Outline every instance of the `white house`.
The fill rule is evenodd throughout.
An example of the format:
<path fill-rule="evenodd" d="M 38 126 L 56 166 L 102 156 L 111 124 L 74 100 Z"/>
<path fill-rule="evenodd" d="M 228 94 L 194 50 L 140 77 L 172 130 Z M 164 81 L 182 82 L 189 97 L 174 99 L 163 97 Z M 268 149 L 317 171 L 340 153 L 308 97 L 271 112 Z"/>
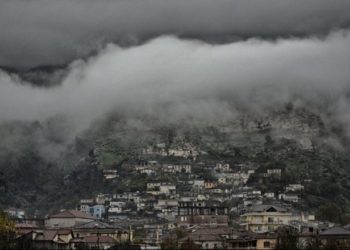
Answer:
<path fill-rule="evenodd" d="M 295 203 L 299 202 L 299 196 L 297 194 L 291 193 L 281 193 L 283 194 L 279 194 L 279 199 L 282 200 L 289 202 L 291 202 Z"/>
<path fill-rule="evenodd" d="M 265 194 L 264 192 L 264 197 L 273 199 L 274 197 L 275 199 L 275 193 L 271 192 L 266 192 Z"/>
<path fill-rule="evenodd" d="M 25 211 L 22 209 L 14 208 L 10 208 L 6 210 L 5 209 L 5 213 L 7 213 L 10 217 L 18 219 L 24 219 L 25 215 Z"/>
<path fill-rule="evenodd" d="M 290 184 L 285 187 L 286 192 L 299 192 L 304 190 L 304 186 L 300 184 Z"/>

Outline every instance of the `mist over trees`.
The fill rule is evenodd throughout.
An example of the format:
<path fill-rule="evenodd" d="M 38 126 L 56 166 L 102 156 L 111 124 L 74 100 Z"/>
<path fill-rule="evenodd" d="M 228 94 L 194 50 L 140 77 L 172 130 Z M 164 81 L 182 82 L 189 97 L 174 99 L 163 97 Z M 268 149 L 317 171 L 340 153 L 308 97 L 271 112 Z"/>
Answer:
<path fill-rule="evenodd" d="M 303 0 L 303 8 L 293 0 L 237 0 L 183 0 L 115 1 L 67 0 L 57 1 L 35 0 L 30 1 L 4 0 L 0 4 L 0 206 L 32 207 L 31 214 L 60 206 L 73 207 L 79 198 L 113 188 L 121 191 L 121 186 L 108 187 L 103 180 L 103 167 L 118 168 L 130 159 L 138 158 L 143 148 L 163 142 L 167 151 L 174 143 L 190 142 L 208 154 L 202 157 L 217 159 L 234 159 L 238 162 L 252 160 L 259 163 L 262 170 L 272 166 L 282 165 L 285 171 L 282 184 L 299 181 L 306 175 L 313 177 L 315 182 L 308 189 L 309 194 L 305 199 L 308 207 L 317 208 L 319 218 L 343 223 L 348 219 L 349 191 L 350 87 L 350 48 L 349 18 L 350 2 L 346 0 Z M 135 190 L 141 187 L 145 180 L 134 180 L 127 188 Z M 272 187 L 281 188 L 276 183 L 262 183 L 262 188 Z M 210 172 L 202 171 L 202 177 L 211 179 Z M 102 154 L 95 153 L 102 148 Z"/>

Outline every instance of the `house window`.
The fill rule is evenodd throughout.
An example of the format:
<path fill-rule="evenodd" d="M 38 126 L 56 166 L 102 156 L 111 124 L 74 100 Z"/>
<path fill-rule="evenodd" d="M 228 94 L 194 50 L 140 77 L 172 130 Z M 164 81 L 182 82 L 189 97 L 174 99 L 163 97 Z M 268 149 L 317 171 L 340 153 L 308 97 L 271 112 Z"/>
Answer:
<path fill-rule="evenodd" d="M 264 245 L 263 243 L 264 247 L 265 248 L 270 248 L 270 244 L 271 245 L 269 241 L 264 241 Z"/>
<path fill-rule="evenodd" d="M 273 223 L 273 221 L 274 221 L 272 217 L 268 217 L 268 223 Z"/>

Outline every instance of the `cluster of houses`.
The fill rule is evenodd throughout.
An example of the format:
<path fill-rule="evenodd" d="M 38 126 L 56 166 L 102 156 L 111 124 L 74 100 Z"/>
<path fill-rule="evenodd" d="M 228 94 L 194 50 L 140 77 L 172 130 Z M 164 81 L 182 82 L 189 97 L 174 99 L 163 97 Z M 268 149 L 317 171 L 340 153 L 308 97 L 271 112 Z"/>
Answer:
<path fill-rule="evenodd" d="M 167 220 L 144 224 L 142 228 L 145 234 L 143 235 L 141 230 L 137 232 L 138 225 L 121 226 L 93 216 L 88 213 L 76 210 L 65 210 L 49 216 L 42 220 L 18 219 L 16 226 L 17 237 L 16 242 L 17 249 L 157 249 L 161 249 L 164 244 L 170 240 L 180 246 L 186 245 L 188 242 L 202 249 L 242 249 L 271 250 L 276 248 L 283 238 L 279 233 L 282 227 L 297 233 L 297 243 L 300 248 L 310 249 L 310 243 L 316 249 L 330 249 L 329 246 L 340 247 L 335 249 L 347 249 L 350 245 L 350 231 L 348 227 L 338 227 L 331 224 L 316 221 L 313 215 L 308 215 L 294 211 L 282 206 L 274 205 L 261 205 L 253 206 L 240 216 L 240 227 L 235 227 L 229 223 L 229 208 L 219 203 L 187 198 L 180 201 L 176 204 L 168 204 L 178 208 L 178 215 L 174 224 L 170 228 Z M 182 230 L 183 234 L 180 238 L 174 234 L 174 230 Z"/>
<path fill-rule="evenodd" d="M 64 210 L 56 214 L 51 215 L 46 218 L 41 220 L 37 219 L 22 219 L 15 224 L 17 236 L 16 241 L 17 249 L 107 249 L 116 246 L 120 246 L 124 244 L 130 244 L 133 240 L 133 233 L 131 229 L 125 229 L 106 223 L 91 215 L 85 212 L 74 210 Z"/>
<path fill-rule="evenodd" d="M 195 160 L 199 153 L 195 147 L 189 143 L 182 143 L 176 147 L 168 148 L 167 148 L 165 143 L 159 143 L 153 146 L 149 146 L 146 148 L 142 150 L 142 154 L 146 156 L 161 156 L 165 157 L 172 156 L 185 158 L 189 158 L 190 157 Z"/>
<path fill-rule="evenodd" d="M 192 172 L 192 168 L 190 164 L 160 164 L 156 161 L 149 161 L 141 160 L 139 161 L 138 161 L 134 168 L 137 172 L 141 174 L 145 174 L 149 176 L 155 176 L 160 173 L 171 174 L 178 174 L 182 173 L 191 174 Z"/>
<path fill-rule="evenodd" d="M 140 190 L 109 194 L 102 194 L 81 200 L 75 210 L 65 210 L 47 217 L 41 221 L 27 219 L 22 209 L 8 209 L 7 213 L 18 221 L 16 225 L 18 234 L 17 241 L 20 249 L 30 249 L 30 247 L 38 249 L 107 249 L 122 249 L 127 246 L 131 249 L 160 249 L 167 242 L 175 242 L 179 245 L 194 244 L 204 249 L 259 249 L 264 250 L 275 249 L 280 240 L 279 230 L 284 227 L 293 230 L 299 234 L 298 244 L 306 245 L 313 241 L 320 248 L 328 246 L 332 242 L 339 244 L 350 244 L 350 231 L 344 227 L 337 227 L 333 224 L 317 221 L 314 215 L 295 209 L 295 204 L 300 202 L 300 194 L 305 190 L 301 183 L 289 183 L 278 194 L 271 190 L 262 191 L 247 184 L 250 177 L 256 175 L 262 178 L 281 178 L 282 169 L 268 169 L 263 173 L 257 173 L 256 167 L 248 164 L 233 167 L 224 162 L 217 162 L 205 167 L 211 174 L 211 178 L 206 179 L 195 173 L 193 163 L 160 163 L 154 160 L 138 160 L 132 167 L 130 174 L 151 176 L 166 175 L 176 176 L 175 181 L 150 181 Z M 117 171 L 105 171 L 106 180 L 119 178 Z M 181 237 L 175 235 L 179 230 L 183 232 Z"/>

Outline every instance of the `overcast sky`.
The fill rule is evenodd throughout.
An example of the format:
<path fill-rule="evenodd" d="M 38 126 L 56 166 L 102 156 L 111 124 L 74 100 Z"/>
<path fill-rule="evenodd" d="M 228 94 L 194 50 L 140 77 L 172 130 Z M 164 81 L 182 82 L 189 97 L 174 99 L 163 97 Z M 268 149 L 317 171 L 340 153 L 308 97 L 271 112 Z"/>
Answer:
<path fill-rule="evenodd" d="M 309 108 L 315 108 L 340 123 L 350 136 L 350 32 L 350 0 L 136 0 L 29 0 L 25 1 L 11 0 L 0 0 L 0 64 L 19 68 L 50 64 L 67 64 L 66 75 L 57 86 L 50 88 L 39 88 L 22 82 L 17 75 L 0 71 L 0 123 L 14 120 L 43 121 L 58 114 L 67 117 L 77 132 L 81 131 L 110 112 L 125 113 L 131 119 L 145 115 L 155 116 L 166 121 L 178 122 L 182 120 L 213 122 L 224 119 L 234 119 L 240 110 L 251 110 L 260 113 L 291 103 Z"/>
<path fill-rule="evenodd" d="M 330 32 L 339 29 L 347 29 L 350 25 L 350 0 L 345 0 L 0 0 L 0 65 L 16 67 L 32 67 L 45 64 L 64 64 L 78 57 L 83 56 L 111 41 L 125 46 L 140 43 L 145 39 L 165 34 L 171 34 L 183 37 L 189 37 L 211 41 L 232 41 L 236 39 L 257 37 L 270 38 L 300 36 L 326 35 Z"/>

